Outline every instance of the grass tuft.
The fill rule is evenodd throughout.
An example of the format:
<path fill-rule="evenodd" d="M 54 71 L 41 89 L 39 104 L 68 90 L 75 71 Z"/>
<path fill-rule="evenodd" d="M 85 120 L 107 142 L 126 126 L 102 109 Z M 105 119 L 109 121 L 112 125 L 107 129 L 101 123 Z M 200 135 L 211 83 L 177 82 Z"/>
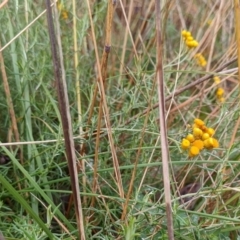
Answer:
<path fill-rule="evenodd" d="M 80 239 L 112 239 L 239 239 L 239 161 L 240 157 L 239 144 L 239 60 L 238 3 L 231 1 L 161 1 L 161 8 L 156 9 L 154 0 L 146 1 L 125 0 L 85 1 L 57 1 L 53 24 L 60 27 L 56 33 L 62 48 L 57 48 L 62 62 L 58 68 L 66 82 L 67 98 L 64 112 L 60 107 L 57 89 L 58 85 L 54 76 L 51 48 L 45 4 L 35 1 L 26 0 L 22 1 L 4 1 L 0 5 L 0 68 L 0 113 L 0 152 L 0 231 L 6 239 Z M 75 172 L 75 184 L 68 164 L 69 154 L 65 147 L 68 143 L 73 157 L 70 165 Z M 186 137 L 194 133 L 194 118 L 203 135 L 195 133 L 193 142 Z M 208 126 L 215 130 L 211 137 L 204 126 Z M 62 124 L 62 119 L 68 115 L 68 127 Z M 163 86 L 158 96 L 158 84 Z M 194 147 L 189 157 L 189 147 Z M 163 42 L 158 42 L 160 34 Z M 209 134 L 210 140 L 204 143 Z M 54 1 L 51 7 L 55 8 Z"/>

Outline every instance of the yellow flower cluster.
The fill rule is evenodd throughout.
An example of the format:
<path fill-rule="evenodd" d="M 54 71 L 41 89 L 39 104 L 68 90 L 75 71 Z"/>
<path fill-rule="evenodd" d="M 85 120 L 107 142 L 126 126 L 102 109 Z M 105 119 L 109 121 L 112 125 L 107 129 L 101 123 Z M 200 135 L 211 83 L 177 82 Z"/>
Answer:
<path fill-rule="evenodd" d="M 182 33 L 182 37 L 184 38 L 185 42 L 186 45 L 190 48 L 196 48 L 198 46 L 198 42 L 193 38 L 190 31 L 183 30 Z"/>
<path fill-rule="evenodd" d="M 193 36 L 192 36 L 190 31 L 183 30 L 182 32 L 182 36 L 184 40 L 186 45 L 190 48 L 196 48 L 198 45 L 198 41 L 193 38 Z M 205 67 L 207 63 L 206 59 L 204 57 L 201 53 L 197 53 L 195 56 L 195 58 L 197 61 L 198 65 L 202 66 L 200 67 Z"/>
<path fill-rule="evenodd" d="M 68 20 L 68 13 L 66 9 L 65 8 L 62 3 L 58 2 L 57 5 L 57 7 L 61 15 L 62 19 L 66 20 L 67 18 Z"/>
<path fill-rule="evenodd" d="M 219 143 L 218 143 L 217 139 L 213 138 L 215 131 L 213 128 L 208 128 L 205 124 L 201 119 L 196 118 L 192 127 L 192 133 L 188 134 L 184 139 L 183 137 L 181 144 L 181 148 L 184 150 L 188 150 L 188 153 L 189 157 L 193 157 L 198 155 L 202 149 L 211 149 L 219 147 Z"/>
<path fill-rule="evenodd" d="M 224 89 L 222 87 L 218 87 L 220 88 L 217 88 L 216 92 L 216 96 L 219 102 L 221 102 L 221 103 L 225 101 L 224 94 Z M 214 78 L 213 78 L 215 83 L 218 84 L 220 83 L 220 78 L 218 76 L 214 76 Z"/>
<path fill-rule="evenodd" d="M 205 67 L 207 63 L 206 59 L 204 57 L 201 53 L 197 53 L 195 56 L 195 57 L 197 61 L 200 66 Z"/>

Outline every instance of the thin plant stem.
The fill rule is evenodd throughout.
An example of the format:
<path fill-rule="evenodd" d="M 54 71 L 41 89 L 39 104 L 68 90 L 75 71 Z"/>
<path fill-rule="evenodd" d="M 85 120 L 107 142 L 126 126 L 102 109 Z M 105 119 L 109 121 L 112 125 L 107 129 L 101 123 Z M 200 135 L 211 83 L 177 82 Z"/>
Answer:
<path fill-rule="evenodd" d="M 12 99 L 10 89 L 6 72 L 5 67 L 3 56 L 1 51 L 0 53 L 0 60 L 2 76 L 4 88 L 6 96 L 7 102 L 8 107 L 11 120 L 12 124 L 12 128 L 14 133 L 15 140 L 16 142 L 20 142 L 20 137 L 17 124 L 17 121 L 14 108 Z M 23 165 L 23 160 L 21 157 L 21 162 Z M 0 47 L 1 49 L 1 44 Z"/>
<path fill-rule="evenodd" d="M 83 135 L 82 120 L 82 115 L 81 90 L 78 66 L 79 66 L 78 51 L 77 32 L 77 17 L 76 4 L 76 0 L 72 0 L 73 20 L 73 40 L 74 60 L 75 80 L 76 89 L 77 105 L 77 106 L 79 127 L 79 135 Z M 86 191 L 86 182 L 87 182 L 85 174 L 85 161 L 87 161 L 83 158 L 79 163 L 79 167 L 82 173 L 83 173 L 82 178 L 82 188 L 85 193 Z M 83 150 L 84 146 L 82 142 L 80 145 L 80 154 L 86 155 L 85 154 Z M 85 205 L 87 200 L 85 196 L 84 195 L 83 198 L 83 202 Z"/>
<path fill-rule="evenodd" d="M 158 86 L 158 96 L 159 100 L 158 102 L 160 123 L 161 141 L 162 162 L 163 166 L 162 168 L 163 172 L 164 191 L 165 195 L 166 211 L 167 222 L 168 234 L 168 239 L 173 240 L 174 238 L 173 222 L 171 204 L 171 189 L 170 185 L 169 164 L 170 160 L 169 155 L 167 133 L 166 119 L 165 108 L 164 85 L 163 68 L 163 43 L 161 27 L 162 22 L 161 13 L 161 0 L 155 0 L 156 18 L 156 37 L 157 51 L 156 60 L 157 58 L 156 78 Z"/>
<path fill-rule="evenodd" d="M 91 28 L 92 36 L 95 52 L 99 77 L 98 80 L 98 86 L 101 97 L 103 101 L 103 106 L 104 118 L 106 126 L 108 130 L 107 133 L 108 133 L 109 143 L 113 160 L 114 169 L 116 178 L 117 185 L 120 197 L 124 199 L 124 194 L 121 176 L 118 159 L 117 156 L 112 134 L 112 130 L 110 122 L 109 112 L 107 104 L 104 86 L 103 75 L 100 61 L 99 57 L 97 44 L 94 30 L 94 26 L 92 16 L 90 5 L 90 2 L 87 0 L 87 3 L 89 16 Z M 105 49 L 106 55 L 110 50 L 110 42 L 106 41 L 107 45 L 106 44 L 104 51 Z M 108 2 L 112 9 L 114 3 L 110 0 Z"/>
<path fill-rule="evenodd" d="M 79 186 L 78 173 L 76 163 L 76 158 L 72 132 L 71 118 L 69 108 L 69 102 L 67 93 L 67 89 L 65 75 L 65 71 L 63 63 L 63 58 L 61 44 L 60 28 L 58 20 L 55 22 L 56 26 L 56 36 L 55 33 L 51 5 L 50 0 L 46 0 L 47 16 L 49 32 L 51 47 L 54 70 L 54 74 L 57 85 L 57 91 L 59 104 L 62 123 L 64 138 L 65 138 L 66 156 L 67 154 L 68 165 L 71 182 L 71 186 L 73 194 L 76 215 L 78 231 L 79 231 L 79 237 L 81 240 L 85 240 L 84 217 L 83 219 L 82 205 L 80 195 L 80 190 Z M 55 17 L 58 15 L 56 6 L 55 4 L 54 11 Z"/>
<path fill-rule="evenodd" d="M 236 34 L 237 50 L 237 55 L 238 71 L 238 76 L 239 86 L 240 84 L 240 7 L 239 0 L 234 0 L 235 17 L 235 28 Z"/>

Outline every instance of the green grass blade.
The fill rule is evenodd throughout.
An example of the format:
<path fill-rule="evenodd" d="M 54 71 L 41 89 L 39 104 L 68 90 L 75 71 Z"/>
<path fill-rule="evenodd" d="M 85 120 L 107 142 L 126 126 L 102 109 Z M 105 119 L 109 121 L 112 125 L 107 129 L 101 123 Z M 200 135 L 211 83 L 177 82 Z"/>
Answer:
<path fill-rule="evenodd" d="M 22 206 L 28 213 L 32 218 L 32 219 L 36 221 L 46 234 L 47 234 L 50 239 L 54 239 L 54 237 L 53 235 L 48 228 L 35 212 L 33 210 L 23 197 L 19 194 L 15 188 L 13 188 L 11 184 L 1 175 L 0 176 L 0 182 L 2 183 L 3 187 L 5 187 L 8 191 L 13 197 L 16 201 L 20 203 Z"/>

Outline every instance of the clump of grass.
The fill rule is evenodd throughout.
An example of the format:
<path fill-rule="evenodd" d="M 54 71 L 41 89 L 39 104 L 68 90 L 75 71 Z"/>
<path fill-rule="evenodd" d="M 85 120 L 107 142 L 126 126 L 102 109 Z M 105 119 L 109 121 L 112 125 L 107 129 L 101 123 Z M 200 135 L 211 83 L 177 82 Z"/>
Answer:
<path fill-rule="evenodd" d="M 158 101 L 156 74 L 156 58 L 155 1 L 103 1 L 96 3 L 91 1 L 81 2 L 61 0 L 59 4 L 59 20 L 61 30 L 62 54 L 65 68 L 75 152 L 77 158 L 78 176 L 82 206 L 85 239 L 169 239 L 164 193 L 163 163 L 159 124 Z M 177 3 L 167 0 L 162 8 L 161 18 L 163 42 L 163 72 L 168 144 L 170 175 L 172 226 L 171 233 L 178 239 L 215 239 L 229 238 L 236 239 L 239 235 L 238 205 L 239 155 L 238 144 L 239 135 L 237 58 L 231 0 L 226 3 L 207 1 L 197 5 L 193 2 L 185 1 Z M 50 43 L 44 10 L 46 5 L 26 0 L 18 3 L 10 2 L 0 9 L 1 31 L 0 37 L 2 58 L 1 63 L 1 117 L 1 161 L 7 159 L 0 167 L 1 172 L 0 181 L 0 230 L 7 239 L 75 239 L 79 236 L 75 211 L 71 198 L 72 191 L 66 156 L 59 108 L 50 51 Z M 191 125 L 194 119 L 200 119 L 215 130 L 214 138 L 219 142 L 219 146 L 210 150 L 204 148 L 190 160 L 181 148 L 182 140 L 192 133 Z M 185 44 L 187 39 L 182 39 L 182 30 L 189 30 L 197 43 L 191 49 Z M 199 186 L 194 192 L 189 186 Z M 194 146 L 199 148 L 199 140 Z M 3 83 L 9 86 L 8 92 Z"/>

